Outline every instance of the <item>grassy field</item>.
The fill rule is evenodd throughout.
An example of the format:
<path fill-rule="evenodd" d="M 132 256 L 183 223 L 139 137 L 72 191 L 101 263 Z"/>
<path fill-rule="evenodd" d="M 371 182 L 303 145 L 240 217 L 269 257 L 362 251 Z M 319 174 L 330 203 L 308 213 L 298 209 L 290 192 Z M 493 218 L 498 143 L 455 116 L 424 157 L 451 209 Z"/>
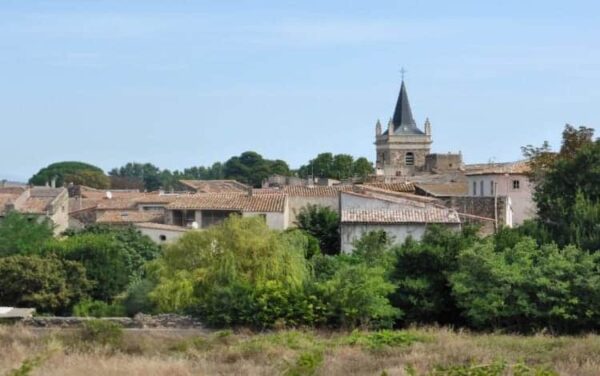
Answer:
<path fill-rule="evenodd" d="M 553 337 L 542 335 L 524 337 L 507 335 L 458 332 L 442 328 L 429 328 L 400 331 L 333 333 L 295 330 L 261 333 L 221 331 L 217 332 L 153 330 L 122 330 L 103 326 L 77 330 L 39 330 L 15 326 L 0 326 L 0 375 L 86 375 L 297 375 L 486 375 L 512 375 L 531 376 L 564 375 L 591 376 L 600 374 L 600 337 L 595 335 L 576 337 Z"/>

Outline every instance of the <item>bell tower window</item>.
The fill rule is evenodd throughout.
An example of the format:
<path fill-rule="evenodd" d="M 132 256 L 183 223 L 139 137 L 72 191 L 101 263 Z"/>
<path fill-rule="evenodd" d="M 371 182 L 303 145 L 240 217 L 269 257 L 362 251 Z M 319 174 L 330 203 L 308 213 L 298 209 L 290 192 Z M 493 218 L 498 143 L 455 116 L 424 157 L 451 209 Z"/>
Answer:
<path fill-rule="evenodd" d="M 410 166 L 414 165 L 415 160 L 414 153 L 410 152 L 407 152 L 405 156 L 405 165 Z"/>

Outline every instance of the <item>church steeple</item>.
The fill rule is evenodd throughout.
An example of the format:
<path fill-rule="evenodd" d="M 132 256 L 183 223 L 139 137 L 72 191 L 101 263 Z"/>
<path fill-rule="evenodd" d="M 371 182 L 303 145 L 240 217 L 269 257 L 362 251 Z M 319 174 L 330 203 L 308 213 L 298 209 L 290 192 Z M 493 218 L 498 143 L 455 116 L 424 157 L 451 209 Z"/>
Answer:
<path fill-rule="evenodd" d="M 403 79 L 401 86 L 393 117 L 394 133 L 415 133 L 422 134 L 423 132 L 419 130 L 413 117 L 411 108 L 409 102 L 405 84 Z"/>

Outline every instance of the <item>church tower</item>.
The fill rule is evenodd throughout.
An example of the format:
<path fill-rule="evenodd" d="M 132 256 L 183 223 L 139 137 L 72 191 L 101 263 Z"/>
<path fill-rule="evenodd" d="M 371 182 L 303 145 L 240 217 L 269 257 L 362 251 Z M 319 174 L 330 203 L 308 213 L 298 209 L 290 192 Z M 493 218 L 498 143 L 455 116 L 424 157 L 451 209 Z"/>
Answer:
<path fill-rule="evenodd" d="M 411 175 L 424 169 L 425 165 L 426 157 L 430 152 L 432 142 L 431 133 L 431 125 L 428 119 L 424 126 L 425 132 L 418 128 L 412 114 L 404 81 L 403 79 L 401 86 L 393 117 L 388 124 L 387 130 L 381 132 L 381 124 L 377 120 L 376 131 L 376 166 L 378 173 L 387 176 L 394 176 Z"/>

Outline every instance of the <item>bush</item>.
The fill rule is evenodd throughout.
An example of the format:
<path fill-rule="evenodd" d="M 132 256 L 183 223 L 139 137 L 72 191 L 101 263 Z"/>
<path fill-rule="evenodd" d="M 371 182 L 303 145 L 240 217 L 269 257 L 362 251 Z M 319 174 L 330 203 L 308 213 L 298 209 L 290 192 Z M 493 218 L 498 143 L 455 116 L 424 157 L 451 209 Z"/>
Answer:
<path fill-rule="evenodd" d="M 145 313 L 147 314 L 154 313 L 157 309 L 156 305 L 150 299 L 149 295 L 155 287 L 155 283 L 148 279 L 137 279 L 130 284 L 122 303 L 125 309 L 125 313 L 129 316 L 133 316 L 138 313 Z"/>
<path fill-rule="evenodd" d="M 323 300 L 329 309 L 327 313 L 330 324 L 346 327 L 391 327 L 397 317 L 401 316 L 401 311 L 391 306 L 387 296 L 395 290 L 395 286 L 386 280 L 384 269 L 379 267 L 369 267 L 363 264 L 354 265 L 342 264 L 330 280 L 321 283 L 320 285 L 323 290 Z"/>
<path fill-rule="evenodd" d="M 560 249 L 554 244 L 538 246 L 532 238 L 525 238 L 512 247 L 496 253 L 494 245 L 491 241 L 480 243 L 460 253 L 458 270 L 451 277 L 452 291 L 470 324 L 477 328 L 503 328 L 525 332 L 531 332 L 546 328 L 554 332 L 573 332 L 598 328 L 600 317 L 600 276 L 598 272 L 599 255 L 591 254 L 571 246 Z"/>
<path fill-rule="evenodd" d="M 396 258 L 392 273 L 392 281 L 398 287 L 391 298 L 393 305 L 404 312 L 403 323 L 429 323 L 452 324 L 460 323 L 460 312 L 452 295 L 448 278 L 457 268 L 457 258 L 460 251 L 468 247 L 475 242 L 475 230 L 471 228 L 465 228 L 461 233 L 437 226 L 429 226 L 420 243 L 408 238 L 402 246 L 395 248 Z"/>
<path fill-rule="evenodd" d="M 45 218 L 41 220 L 36 217 L 30 217 L 13 211 L 8 213 L 4 219 L 0 220 L 0 257 L 18 254 L 35 254 L 40 252 L 44 244 L 53 237 L 53 224 L 49 219 Z"/>
<path fill-rule="evenodd" d="M 102 301 L 96 301 L 87 299 L 81 301 L 73 307 L 73 313 L 75 316 L 86 317 L 119 317 L 125 315 L 125 309 L 122 305 L 117 303 L 109 304 Z"/>
<path fill-rule="evenodd" d="M 406 331 L 381 330 L 374 332 L 362 332 L 355 330 L 348 336 L 342 338 L 341 343 L 347 345 L 358 345 L 370 350 L 380 350 L 387 347 L 400 347 L 409 346 L 416 342 L 420 342 L 424 341 L 424 338 Z"/>
<path fill-rule="evenodd" d="M 67 314 L 74 304 L 86 296 L 91 284 L 85 276 L 85 269 L 80 263 L 69 261 L 62 261 L 54 257 L 44 258 L 37 256 L 19 256 L 0 258 L 0 301 L 4 305 L 23 307 L 34 307 L 39 313 Z"/>
<path fill-rule="evenodd" d="M 315 205 L 308 205 L 301 209 L 297 216 L 297 223 L 298 227 L 314 237 L 318 239 L 320 248 L 323 253 L 332 255 L 340 253 L 339 215 L 334 211 L 326 207 L 322 207 Z"/>
<path fill-rule="evenodd" d="M 252 324 L 259 327 L 271 326 L 279 319 L 286 320 L 289 311 L 288 300 L 300 294 L 310 275 L 304 252 L 305 236 L 298 232 L 281 233 L 269 229 L 261 218 L 243 218 L 234 216 L 219 225 L 202 232 L 189 232 L 167 248 L 164 254 L 152 265 L 153 275 L 159 282 L 150 295 L 162 311 L 190 311 L 214 325 Z M 265 294 L 270 296 L 268 304 L 262 304 Z"/>
<path fill-rule="evenodd" d="M 98 344 L 115 348 L 119 346 L 122 342 L 123 336 L 123 328 L 118 324 L 104 320 L 90 320 L 84 322 L 82 327 L 80 330 L 80 336 L 82 340 L 89 343 Z"/>

